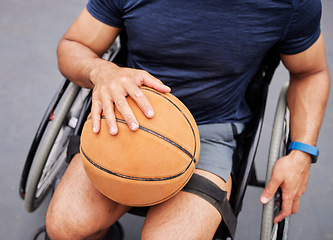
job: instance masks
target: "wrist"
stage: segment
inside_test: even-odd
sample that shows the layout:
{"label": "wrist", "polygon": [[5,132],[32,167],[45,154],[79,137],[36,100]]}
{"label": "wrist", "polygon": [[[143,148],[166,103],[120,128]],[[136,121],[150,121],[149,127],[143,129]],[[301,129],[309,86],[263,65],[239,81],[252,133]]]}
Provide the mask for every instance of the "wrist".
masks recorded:
{"label": "wrist", "polygon": [[119,67],[115,64],[109,61],[105,60],[101,58],[96,58],[94,59],[93,59],[90,65],[89,78],[89,79],[93,86],[95,86],[98,82],[101,77],[101,75],[107,72],[112,71]]}
{"label": "wrist", "polygon": [[305,143],[293,141],[294,142],[291,142],[289,146],[288,151],[289,152],[293,150],[297,150],[308,154],[310,155],[312,160],[311,163],[316,163],[319,153],[319,149],[316,147]]}

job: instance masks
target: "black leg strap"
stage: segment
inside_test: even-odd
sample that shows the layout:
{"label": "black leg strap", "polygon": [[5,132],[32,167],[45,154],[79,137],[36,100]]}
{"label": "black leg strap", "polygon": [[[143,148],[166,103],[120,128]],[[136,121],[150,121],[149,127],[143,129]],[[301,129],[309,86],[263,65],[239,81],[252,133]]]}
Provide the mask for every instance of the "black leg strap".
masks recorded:
{"label": "black leg strap", "polygon": [[75,155],[80,152],[80,136],[76,135],[72,135],[71,137],[70,135],[69,144],[67,150],[67,157],[66,161],[69,163],[74,156]]}
{"label": "black leg strap", "polygon": [[192,193],[204,199],[214,206],[218,210],[222,217],[222,220],[226,226],[229,232],[230,238],[234,239],[237,223],[237,219],[228,201],[227,196],[227,192],[222,190],[214,183],[206,178],[201,176],[197,174],[193,174],[192,178],[190,180],[187,184],[182,190],[188,192]]}

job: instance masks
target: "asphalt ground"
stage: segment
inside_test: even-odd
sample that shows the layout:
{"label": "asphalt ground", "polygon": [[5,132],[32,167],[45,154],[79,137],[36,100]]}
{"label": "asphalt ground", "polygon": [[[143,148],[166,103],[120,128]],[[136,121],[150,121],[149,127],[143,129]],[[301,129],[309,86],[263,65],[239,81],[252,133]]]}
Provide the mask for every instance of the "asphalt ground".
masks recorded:
{"label": "asphalt ground", "polygon": [[[24,203],[19,196],[19,183],[22,170],[32,140],[42,117],[55,91],[59,86],[63,79],[57,68],[56,51],[57,44],[61,37],[87,2],[75,0],[67,1],[63,0],[51,1],[32,0],[28,1],[18,0],[1,0],[0,5],[0,111],[0,151],[1,155],[0,178],[0,239],[21,240],[29,239],[32,234],[36,229],[44,224],[44,218],[49,198],[46,199],[39,209],[33,213],[27,213],[24,208]],[[333,164],[330,151],[333,146],[331,138],[333,134],[333,100],[330,96],[324,121],[318,143],[320,151],[320,157],[318,163],[312,167],[306,193],[302,198],[299,213],[291,218],[290,239],[303,240],[324,239],[333,239],[333,226],[332,222],[333,208],[331,201],[333,194]],[[280,87],[284,81],[288,81],[288,74],[281,65],[275,75],[270,89],[266,112],[264,128],[256,160],[259,178],[263,179],[265,174],[265,163],[267,158],[269,141],[275,107]],[[236,239],[258,239],[260,230],[261,206],[259,199],[262,190],[257,188],[249,187],[245,197],[243,210],[240,215]],[[333,31],[331,23],[333,22],[333,0],[323,0],[323,9],[322,28],[326,44],[327,58],[331,69],[333,69]],[[121,220],[125,230],[125,239],[139,239],[142,222],[142,218],[131,215],[125,215]]]}

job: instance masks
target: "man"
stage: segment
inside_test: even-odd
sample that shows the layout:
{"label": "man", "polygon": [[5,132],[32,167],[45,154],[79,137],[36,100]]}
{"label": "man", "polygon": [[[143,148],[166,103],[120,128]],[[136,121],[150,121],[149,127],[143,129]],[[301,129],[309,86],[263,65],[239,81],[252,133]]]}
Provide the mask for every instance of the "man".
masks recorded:
{"label": "man", "polygon": [[[145,85],[165,93],[170,91],[182,100],[195,117],[199,127],[202,148],[196,173],[216,184],[229,195],[231,190],[231,158],[235,145],[235,136],[240,133],[251,115],[244,99],[246,88],[270,47],[277,46],[283,63],[290,73],[290,85],[287,98],[291,116],[291,140],[315,147],[323,117],[329,90],[329,79],[323,39],[320,30],[321,4],[319,0],[286,0],[282,1],[264,0],[213,1],[141,0],[91,0],[61,40],[58,47],[59,68],[68,79],[81,86],[93,89],[92,115],[94,132],[98,133],[100,129],[100,113],[104,112],[111,135],[117,135],[118,129],[114,116],[114,109],[118,108],[131,130],[136,131],[140,126],[127,103],[126,96],[133,98],[146,116],[151,119],[154,115],[154,110],[140,90],[140,86]],[[47,231],[51,239],[103,239],[109,227],[131,208],[118,204],[105,197],[94,188],[84,172],[79,155],[75,155],[54,194],[46,216]],[[142,231],[142,239],[211,239],[221,221],[221,213],[205,199],[187,191],[182,191],[166,202],[150,207]],[[261,202],[265,204],[272,198],[278,187],[282,189],[283,203],[282,210],[273,222],[278,222],[290,214],[297,212],[300,199],[306,188],[311,161],[311,155],[303,151],[293,150],[288,155],[278,160],[274,168],[272,179],[261,196]],[[119,67],[100,58],[121,31],[126,31],[128,38],[128,68]]]}

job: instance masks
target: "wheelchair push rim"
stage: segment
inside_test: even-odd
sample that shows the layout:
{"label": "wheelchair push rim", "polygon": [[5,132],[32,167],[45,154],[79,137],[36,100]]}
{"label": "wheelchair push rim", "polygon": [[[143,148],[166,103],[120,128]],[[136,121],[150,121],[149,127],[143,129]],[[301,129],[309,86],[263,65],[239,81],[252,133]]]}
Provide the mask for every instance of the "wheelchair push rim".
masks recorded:
{"label": "wheelchair push rim", "polygon": [[19,193],[21,198],[25,200],[26,192],[26,187],[27,181],[32,164],[37,150],[43,135],[45,131],[53,113],[57,106],[60,100],[70,83],[70,81],[66,80],[65,80],[56,93],[46,111],[41,121],[33,140],[28,154],[25,163],[21,176],[20,182]]}
{"label": "wheelchair push rim", "polygon": [[[71,124],[68,120],[68,114],[73,104],[79,93],[81,88],[73,84],[71,84],[57,109],[57,113],[52,121],[52,123],[46,131],[47,131],[41,143],[38,147],[38,151],[35,158],[33,160],[33,164],[29,173],[29,178],[27,182],[27,187],[25,197],[25,207],[28,212],[31,212],[38,208],[38,207],[46,195],[49,191],[57,176],[62,173],[62,171],[66,166],[66,152],[62,150],[66,149],[68,143],[66,141],[57,145],[56,141],[64,135],[69,137],[70,133],[66,133],[66,125]],[[56,148],[61,146],[61,151]],[[57,147],[54,147],[55,143]]]}
{"label": "wheelchair push rim", "polygon": [[[283,156],[286,155],[287,148],[289,141],[289,111],[287,105],[286,99],[286,95],[288,87],[288,83],[285,83],[282,88],[280,94],[276,111],[274,120],[272,133],[269,154],[267,166],[267,172],[265,184],[267,185],[271,179],[273,167],[276,161]],[[273,218],[277,215],[281,208],[275,204],[277,200],[281,203],[282,196],[280,191],[278,191],[270,202],[264,205],[263,208],[261,230],[261,240],[273,240],[278,239],[283,240],[287,239],[290,219],[290,217],[286,218],[277,224],[273,224]]]}

